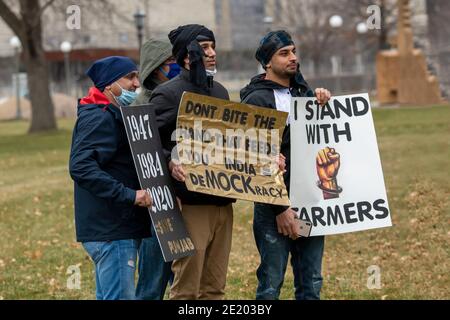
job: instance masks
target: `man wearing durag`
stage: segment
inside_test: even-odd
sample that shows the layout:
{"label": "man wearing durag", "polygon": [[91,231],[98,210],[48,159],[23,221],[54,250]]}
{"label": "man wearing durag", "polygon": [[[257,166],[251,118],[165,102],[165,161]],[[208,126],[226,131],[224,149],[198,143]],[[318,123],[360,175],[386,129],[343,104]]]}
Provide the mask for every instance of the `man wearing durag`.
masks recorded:
{"label": "man wearing durag", "polygon": [[171,157],[176,144],[172,139],[172,134],[176,129],[177,114],[182,95],[185,91],[228,100],[229,96],[227,90],[219,83],[213,80],[216,69],[215,37],[212,31],[205,27],[197,24],[192,24],[179,27],[169,33],[169,39],[173,47],[172,52],[181,68],[180,75],[169,81],[158,86],[153,92],[150,103],[155,109],[156,119],[164,151],[172,176],[177,197],[181,205],[182,214],[187,228],[196,249],[195,255],[173,261],[172,268],[174,279],[170,292],[170,299],[223,299],[231,244],[233,219],[232,199],[188,191],[185,184],[185,173],[181,165],[176,163]]}
{"label": "man wearing durag", "polygon": [[[261,258],[261,262],[257,270],[258,285],[256,295],[256,299],[278,299],[285,275],[289,254],[291,254],[291,262],[294,275],[295,297],[300,300],[307,299],[319,299],[322,282],[321,268],[324,245],[324,236],[296,239],[295,226],[296,213],[291,207],[256,203],[254,209],[254,216],[253,227],[255,240]],[[281,30],[268,33],[261,41],[255,56],[267,72],[253,78],[248,86],[241,90],[241,102],[268,108],[290,113],[291,97],[316,97],[321,106],[327,103],[331,97],[330,91],[320,88],[313,91],[304,79],[300,71],[294,42],[286,31]],[[291,145],[289,119],[282,138],[281,152],[286,158],[286,171],[284,175],[285,184],[289,190],[291,161],[290,156]]]}

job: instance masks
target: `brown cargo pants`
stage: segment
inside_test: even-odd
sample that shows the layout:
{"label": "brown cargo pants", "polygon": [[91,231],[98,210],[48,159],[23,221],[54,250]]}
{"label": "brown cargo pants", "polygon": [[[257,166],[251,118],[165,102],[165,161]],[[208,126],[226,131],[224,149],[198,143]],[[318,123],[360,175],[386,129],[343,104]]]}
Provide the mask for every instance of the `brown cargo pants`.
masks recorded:
{"label": "brown cargo pants", "polygon": [[174,279],[169,296],[171,300],[194,300],[198,299],[207,300],[218,300],[223,299],[230,251],[231,249],[233,218],[233,209],[231,204],[223,207],[208,205],[182,205],[182,214],[188,231],[196,249],[196,253],[192,256],[183,258],[173,261],[172,266],[172,270],[174,273]]}

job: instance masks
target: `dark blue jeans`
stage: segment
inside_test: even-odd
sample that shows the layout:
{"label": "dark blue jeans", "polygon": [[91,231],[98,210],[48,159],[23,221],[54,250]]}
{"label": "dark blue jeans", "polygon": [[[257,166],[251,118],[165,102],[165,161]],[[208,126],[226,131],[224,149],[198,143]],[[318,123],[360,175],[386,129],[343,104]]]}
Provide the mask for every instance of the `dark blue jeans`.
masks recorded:
{"label": "dark blue jeans", "polygon": [[255,241],[261,258],[261,263],[257,270],[258,286],[257,288],[256,299],[267,300],[279,299],[280,291],[283,284],[289,256],[291,253],[291,263],[294,275],[295,299],[299,300],[309,300],[320,299],[320,293],[323,279],[321,273],[322,259],[324,247],[324,236],[317,237],[301,238],[294,241],[288,237],[278,233],[276,221],[276,217],[268,205],[260,204],[255,204],[254,213],[254,221],[253,225]]}
{"label": "dark blue jeans", "polygon": [[156,235],[155,236],[143,239],[139,251],[139,262],[138,266],[139,270],[139,277],[136,290],[136,296],[138,300],[163,300],[168,281],[173,282],[173,274],[171,270],[171,262],[165,262]]}

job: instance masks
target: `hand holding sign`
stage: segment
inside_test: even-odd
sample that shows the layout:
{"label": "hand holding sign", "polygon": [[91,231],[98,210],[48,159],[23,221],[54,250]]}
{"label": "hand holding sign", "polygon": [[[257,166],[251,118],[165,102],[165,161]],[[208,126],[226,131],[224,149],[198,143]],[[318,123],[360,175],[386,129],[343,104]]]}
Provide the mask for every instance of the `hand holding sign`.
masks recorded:
{"label": "hand holding sign", "polygon": [[181,164],[177,164],[173,161],[170,161],[169,166],[169,170],[171,173],[172,177],[178,181],[182,182],[186,182],[185,181],[186,174]]}
{"label": "hand holding sign", "polygon": [[146,190],[140,190],[136,191],[135,205],[148,208],[152,206],[152,199],[149,194]]}
{"label": "hand holding sign", "polygon": [[280,153],[276,158],[276,163],[278,164],[279,168],[280,171],[284,173],[286,172],[286,157],[282,154]]}
{"label": "hand holding sign", "polygon": [[338,198],[342,188],[338,187],[336,177],[338,173],[340,166],[340,155],[332,148],[327,147],[322,150],[320,150],[316,158],[316,165],[317,171],[319,178],[318,186],[323,190],[324,199],[329,199]]}
{"label": "hand holding sign", "polygon": [[322,106],[326,105],[331,98],[331,93],[329,90],[322,88],[317,88],[315,91],[315,95],[319,104]]}

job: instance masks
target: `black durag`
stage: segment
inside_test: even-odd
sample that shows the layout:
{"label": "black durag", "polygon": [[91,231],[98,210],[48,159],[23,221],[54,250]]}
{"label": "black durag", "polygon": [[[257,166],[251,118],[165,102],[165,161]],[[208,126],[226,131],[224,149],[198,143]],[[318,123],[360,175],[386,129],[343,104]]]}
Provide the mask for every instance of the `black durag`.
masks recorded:
{"label": "black durag", "polygon": [[172,52],[177,61],[180,66],[184,66],[184,60],[189,54],[190,81],[194,84],[200,87],[208,87],[208,79],[203,61],[205,54],[203,48],[200,46],[199,41],[215,41],[214,33],[204,26],[196,24],[190,24],[188,25],[181,26],[176,29],[171,31],[168,36],[170,41],[173,46]]}
{"label": "black durag", "polygon": [[[261,40],[258,48],[256,52],[255,57],[261,64],[265,68],[272,58],[275,53],[280,49],[291,45],[295,45],[289,33],[283,30],[268,32]],[[307,95],[309,96],[313,95],[312,91],[309,88],[300,70],[300,66],[298,63],[296,75],[291,79],[291,86],[298,89],[305,90]]]}

